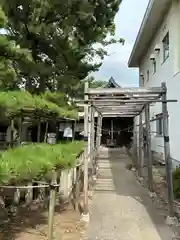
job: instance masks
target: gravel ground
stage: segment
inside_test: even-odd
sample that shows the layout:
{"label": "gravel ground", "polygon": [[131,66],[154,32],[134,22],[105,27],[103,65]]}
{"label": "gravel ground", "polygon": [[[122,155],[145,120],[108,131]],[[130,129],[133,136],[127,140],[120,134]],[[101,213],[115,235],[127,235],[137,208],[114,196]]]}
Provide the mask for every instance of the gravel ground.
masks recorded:
{"label": "gravel ground", "polygon": [[[19,214],[15,217],[9,222],[3,225],[0,225],[0,240],[47,240],[48,225],[47,223],[48,215],[48,211],[40,209],[36,206],[32,206],[31,211],[26,208],[19,209]],[[84,224],[80,220],[80,214],[73,209],[71,204],[69,204],[56,209],[54,219],[53,236],[53,240],[80,240],[84,231]]]}
{"label": "gravel ground", "polygon": [[147,191],[137,182],[133,172],[127,170],[126,166],[130,161],[126,153],[125,149],[110,149],[102,148],[99,160],[99,176],[95,188],[91,209],[90,221],[87,232],[87,239],[90,240],[147,240],[170,240],[175,239],[173,231],[165,224],[165,217],[163,212],[155,206],[149,197]]}

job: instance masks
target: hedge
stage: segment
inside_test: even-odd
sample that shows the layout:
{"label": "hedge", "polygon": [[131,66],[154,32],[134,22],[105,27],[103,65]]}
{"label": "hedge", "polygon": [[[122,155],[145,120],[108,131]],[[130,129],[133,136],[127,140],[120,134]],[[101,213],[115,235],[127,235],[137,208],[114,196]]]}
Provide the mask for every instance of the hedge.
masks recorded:
{"label": "hedge", "polygon": [[49,101],[42,95],[31,95],[29,92],[25,91],[9,91],[5,92],[0,92],[0,105],[1,115],[5,117],[8,117],[20,115],[23,111],[34,111],[35,113],[39,113],[44,116],[45,115],[49,115],[51,114],[57,117],[62,117],[77,119],[78,115],[77,111],[73,110],[69,110],[65,105],[61,106],[51,101]]}
{"label": "hedge", "polygon": [[75,164],[77,156],[84,148],[84,142],[80,141],[72,141],[74,142],[64,143],[53,145],[42,143],[36,144],[26,145],[11,149],[7,150],[1,154],[0,159],[0,181],[1,185],[4,184],[21,183],[25,181],[28,181],[32,179],[41,179],[50,171],[54,168],[70,168]]}

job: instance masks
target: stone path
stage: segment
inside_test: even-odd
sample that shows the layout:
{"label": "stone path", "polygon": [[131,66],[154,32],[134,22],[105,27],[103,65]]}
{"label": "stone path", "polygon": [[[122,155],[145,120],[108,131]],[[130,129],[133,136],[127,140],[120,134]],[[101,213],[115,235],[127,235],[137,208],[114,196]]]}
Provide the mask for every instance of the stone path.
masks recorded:
{"label": "stone path", "polygon": [[157,209],[148,195],[146,190],[139,184],[137,183],[133,172],[128,171],[126,168],[127,163],[130,161],[124,149],[110,149],[102,148],[98,162],[99,168],[99,177],[96,185],[92,203],[90,221],[87,233],[87,239],[90,240],[173,240],[173,233],[169,227],[165,223],[165,218],[161,212]]}

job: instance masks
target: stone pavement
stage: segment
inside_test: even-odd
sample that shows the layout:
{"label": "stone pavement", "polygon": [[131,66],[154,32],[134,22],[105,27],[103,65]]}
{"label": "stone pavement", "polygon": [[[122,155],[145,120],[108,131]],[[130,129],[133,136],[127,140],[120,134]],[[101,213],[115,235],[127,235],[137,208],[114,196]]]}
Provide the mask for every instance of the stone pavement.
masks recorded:
{"label": "stone pavement", "polygon": [[147,191],[137,182],[133,172],[127,170],[126,165],[131,162],[126,153],[125,149],[112,149],[102,148],[100,154],[98,163],[99,167],[99,176],[96,184],[92,202],[90,221],[87,232],[87,239],[90,240],[172,240],[174,235],[172,231],[165,223],[165,218],[149,197]]}

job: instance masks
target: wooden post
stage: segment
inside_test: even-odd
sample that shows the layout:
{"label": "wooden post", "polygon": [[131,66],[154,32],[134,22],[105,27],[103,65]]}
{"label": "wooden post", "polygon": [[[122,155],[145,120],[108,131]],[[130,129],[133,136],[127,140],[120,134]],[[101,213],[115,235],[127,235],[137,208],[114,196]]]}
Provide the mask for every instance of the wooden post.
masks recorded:
{"label": "wooden post", "polygon": [[49,207],[48,224],[48,240],[52,240],[53,238],[53,223],[55,207],[56,199],[56,187],[53,185],[57,184],[57,172],[55,171],[53,171],[52,182],[50,188],[50,198]]}
{"label": "wooden post", "polygon": [[72,140],[76,139],[75,138],[76,126],[76,121],[73,121],[72,124]]}
{"label": "wooden post", "polygon": [[45,144],[47,141],[48,127],[48,122],[47,120],[45,128],[44,140]]}
{"label": "wooden post", "polygon": [[98,115],[97,124],[96,137],[96,151],[98,151],[99,145],[100,131],[100,124],[101,118],[100,120],[101,117],[99,113]]}
{"label": "wooden post", "polygon": [[92,174],[95,175],[96,175],[96,154],[95,139],[95,109],[96,108],[92,107],[91,112],[91,149],[92,165]]}
{"label": "wooden post", "polygon": [[40,142],[41,138],[40,140],[41,134],[41,119],[39,119],[38,123],[37,136],[37,142]]}
{"label": "wooden post", "polygon": [[45,188],[43,187],[41,188],[39,188],[38,197],[39,202],[43,205],[44,199],[45,201]]}
{"label": "wooden post", "polygon": [[[92,139],[93,141],[92,136],[92,126],[93,122],[92,118],[93,114],[93,109],[91,105],[88,109],[89,109],[88,116],[88,176],[91,170],[92,172],[93,166],[93,156],[92,156],[93,154]],[[88,178],[88,182],[89,184],[89,180]]]}
{"label": "wooden post", "polygon": [[144,160],[143,157],[144,157],[143,154],[143,132],[142,117],[142,111],[139,116],[139,151],[138,164],[139,176],[142,177],[143,175]]}
{"label": "wooden post", "polygon": [[170,150],[169,133],[168,118],[167,101],[166,103],[167,97],[167,90],[165,82],[164,84],[163,82],[161,86],[164,91],[162,95],[162,105],[163,123],[163,127],[164,145],[164,153],[166,168],[166,174],[168,190],[168,200],[169,212],[169,216],[174,216],[173,202],[174,200],[173,190],[172,171],[172,162],[170,156]]}
{"label": "wooden post", "polygon": [[10,147],[13,147],[14,139],[14,128],[15,130],[14,123],[14,119],[11,119],[11,138]]}
{"label": "wooden post", "polygon": [[146,142],[147,148],[147,152],[148,164],[147,162],[148,170],[148,186],[150,191],[152,192],[153,190],[153,182],[152,165],[152,159],[151,142],[151,136],[150,119],[150,107],[148,103],[145,107],[145,113],[146,129],[147,137]]}
{"label": "wooden post", "polygon": [[137,164],[138,166],[137,161],[137,156],[138,158],[137,153],[137,137],[136,122],[134,117],[133,130],[133,135],[132,150],[132,155],[134,162],[135,166],[138,167]]}
{"label": "wooden post", "polygon": [[75,187],[75,209],[77,212],[79,203],[80,187],[80,168],[78,165],[76,168],[76,172]]}
{"label": "wooden post", "polygon": [[95,146],[95,112],[96,112],[94,108],[92,108],[92,147],[94,150]]}
{"label": "wooden post", "polygon": [[29,206],[32,201],[33,197],[33,193],[32,182],[30,182],[30,184],[29,182],[27,186],[31,187],[29,189],[28,187],[25,197],[27,206],[28,204]]}
{"label": "wooden post", "polygon": [[63,174],[63,171],[59,170],[58,173],[58,179],[57,183],[59,184],[58,189],[58,195],[60,198],[61,190],[61,178]]}
{"label": "wooden post", "polygon": [[98,144],[98,148],[100,148],[101,144],[102,128],[102,116],[100,116],[100,122],[99,133]]}
{"label": "wooden post", "polygon": [[114,135],[114,131],[113,133],[114,129],[113,122],[114,124],[113,119],[112,117],[111,122],[111,145],[113,142],[114,137],[113,139]]}
{"label": "wooden post", "polygon": [[95,110],[92,106],[91,108],[91,117],[90,115],[91,121],[91,132],[90,130],[91,137],[91,141],[90,146],[91,144],[91,161],[95,160],[94,159],[94,150],[95,144],[94,143],[95,139],[94,130],[94,121],[95,121],[94,117],[95,113]]}
{"label": "wooden post", "polygon": [[20,189],[17,188],[14,193],[13,201],[13,205],[11,209],[13,215],[16,216],[17,215],[18,207],[20,200]]}
{"label": "wooden post", "polygon": [[[84,162],[84,177],[83,190],[83,194],[84,200],[83,198],[84,210],[84,214],[88,214],[88,167],[89,155],[88,157],[89,151],[89,145],[88,143],[85,147]],[[86,106],[84,106],[84,140],[89,142],[88,131],[88,125],[89,127],[88,120],[88,116],[89,108],[86,104]],[[85,82],[85,93],[88,90],[89,84],[88,82]],[[88,95],[85,95],[85,100],[88,100]]]}
{"label": "wooden post", "polygon": [[99,149],[101,141],[101,131],[102,119],[102,115],[101,117],[100,113],[98,113],[97,125],[96,136],[96,155],[95,162],[95,166],[94,171],[95,169],[95,175],[97,175],[97,171],[98,167],[97,162],[97,156]]}
{"label": "wooden post", "polygon": [[19,204],[20,200],[20,189],[17,188],[15,192],[14,193],[13,203],[17,205]]}
{"label": "wooden post", "polygon": [[[84,108],[84,135],[86,139],[88,136],[88,113],[89,109],[88,111],[88,105],[85,105]],[[88,90],[89,83],[87,82],[85,82],[85,91]],[[86,101],[89,99],[87,94],[86,96],[85,94],[85,97],[84,97]]]}
{"label": "wooden post", "polygon": [[55,143],[58,143],[59,131],[59,127],[58,122],[56,118],[54,118],[55,132],[55,141],[56,139]]}
{"label": "wooden post", "polygon": [[18,138],[19,136],[18,141],[18,145],[21,145],[22,137],[22,129],[23,119],[24,118],[20,117],[19,122],[19,131],[17,132],[19,132],[18,136],[19,134]]}
{"label": "wooden post", "polygon": [[97,166],[98,168],[97,163],[97,155],[99,150],[101,139],[101,135],[100,137],[101,133],[101,129],[102,117],[99,112],[98,114],[97,124],[96,137],[96,154],[95,158],[96,156],[95,161],[95,173],[97,176]]}

